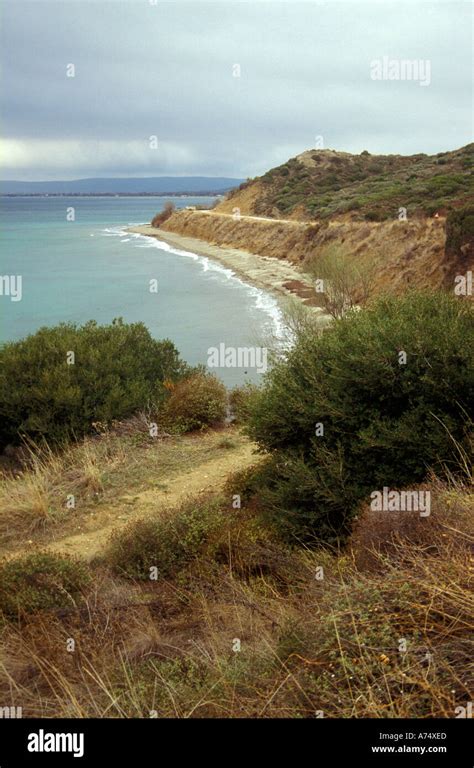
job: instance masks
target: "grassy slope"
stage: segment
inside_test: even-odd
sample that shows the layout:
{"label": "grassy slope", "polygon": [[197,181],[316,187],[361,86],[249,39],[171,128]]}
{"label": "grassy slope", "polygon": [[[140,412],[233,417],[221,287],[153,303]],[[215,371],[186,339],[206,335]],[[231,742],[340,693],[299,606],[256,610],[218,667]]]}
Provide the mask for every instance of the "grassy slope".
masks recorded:
{"label": "grassy slope", "polygon": [[357,155],[329,150],[310,150],[269,171],[261,177],[245,183],[231,193],[225,202],[216,207],[216,211],[228,212],[235,207],[240,207],[242,213],[276,217],[292,215],[298,218],[330,218],[348,214],[356,220],[382,220],[396,217],[400,207],[407,208],[409,218],[415,215],[431,215],[436,212],[445,213],[452,207],[457,207],[474,200],[474,143],[460,149],[431,156],[421,154],[410,156],[361,154]]}
{"label": "grassy slope", "polygon": [[[28,548],[39,545],[90,559],[100,550],[113,530],[137,517],[155,513],[161,507],[178,503],[185,496],[203,491],[209,487],[218,488],[226,474],[235,466],[245,467],[252,459],[253,445],[235,430],[212,431],[201,436],[191,435],[158,439],[148,437],[146,425],[138,420],[126,423],[129,434],[106,433],[99,439],[90,438],[60,454],[32,454],[33,468],[14,479],[7,477],[0,481],[0,555],[10,555],[14,552],[24,550],[26,540]],[[69,493],[75,496],[75,508],[67,508],[66,501]]]}
{"label": "grassy slope", "polygon": [[[259,522],[258,509],[248,505],[237,511],[230,505],[236,481],[223,485],[230,468],[242,468],[251,461],[251,447],[235,429],[150,444],[137,427],[128,433],[90,441],[4,485],[2,530],[16,528],[16,540],[10,540],[10,554],[35,548],[23,543],[27,535],[35,542],[67,541],[69,530],[103,508],[116,515],[118,527],[128,502],[134,500],[133,517],[140,512],[149,519],[180,513],[167,509],[166,487],[174,483],[173,504],[195,489],[189,479],[195,473],[219,500],[222,511],[219,525],[204,549],[196,548],[194,557],[157,582],[126,580],[113,572],[104,544],[91,567],[92,585],[80,603],[63,595],[64,608],[37,612],[3,626],[0,671],[0,693],[3,705],[23,706],[23,716],[162,716],[341,717],[454,716],[455,708],[468,702],[474,681],[472,625],[473,606],[469,570],[473,537],[472,494],[467,488],[432,483],[432,515],[428,518],[380,517],[364,510],[347,551],[339,554],[322,551],[290,550]],[[77,510],[64,512],[64,493],[72,487],[79,498]],[[43,498],[43,505],[32,510],[26,532],[25,503]],[[204,519],[210,512],[209,496],[201,494],[198,506]],[[63,514],[40,515],[40,525],[35,524],[35,514],[46,506]],[[74,653],[64,651],[69,637],[77,642]],[[406,639],[406,651],[400,651],[400,639]]]}

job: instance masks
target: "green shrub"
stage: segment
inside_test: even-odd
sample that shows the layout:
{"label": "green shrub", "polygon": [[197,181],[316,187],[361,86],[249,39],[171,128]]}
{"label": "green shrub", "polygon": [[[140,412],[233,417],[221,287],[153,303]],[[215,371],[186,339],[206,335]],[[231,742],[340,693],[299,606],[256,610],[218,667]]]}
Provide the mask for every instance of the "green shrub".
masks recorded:
{"label": "green shrub", "polygon": [[116,573],[129,578],[147,580],[152,576],[151,568],[156,568],[158,579],[170,577],[194,560],[207,546],[211,547],[212,534],[216,532],[225,519],[218,499],[195,499],[187,502],[178,510],[168,510],[159,518],[139,520],[131,523],[113,536],[106,554],[106,559]]}
{"label": "green shrub", "polygon": [[[6,344],[0,351],[0,447],[10,442],[18,442],[22,434],[36,440],[46,439],[53,442],[81,436],[91,431],[93,422],[108,423],[115,419],[120,420],[139,410],[162,402],[166,394],[163,384],[163,380],[176,380],[189,373],[190,369],[182,362],[172,341],[155,341],[142,323],[126,324],[116,319],[111,325],[99,326],[93,320],[80,327],[73,324],[63,324],[50,328],[43,328],[23,340]],[[74,356],[74,364],[68,364],[68,354],[71,361],[71,352]]]}
{"label": "green shrub", "polygon": [[467,206],[463,208],[454,210],[449,213],[446,222],[446,254],[458,257],[462,246],[470,244],[471,250],[474,246],[474,206]]}
{"label": "green shrub", "polygon": [[446,207],[446,201],[442,199],[439,199],[429,203],[424,204],[424,211],[428,216],[432,216]]}
{"label": "green shrub", "polygon": [[224,385],[215,376],[199,373],[177,383],[172,389],[170,396],[163,406],[161,413],[161,422],[166,428],[179,433],[203,429],[223,421],[227,410],[227,393]]}
{"label": "green shrub", "polygon": [[[274,469],[268,473],[259,493],[270,515],[281,528],[299,538],[314,537],[332,541],[345,535],[360,501],[382,487],[401,488],[425,480],[430,466],[439,472],[447,465],[451,471],[457,470],[460,447],[469,452],[468,433],[472,425],[474,400],[474,315],[472,307],[451,295],[440,293],[411,293],[400,299],[383,297],[363,311],[350,313],[334,323],[322,334],[302,330],[293,348],[266,376],[265,385],[254,402],[248,428],[249,435],[271,454]],[[407,353],[407,364],[398,363],[401,350]]]}
{"label": "green shrub", "polygon": [[240,423],[245,422],[248,418],[250,411],[252,399],[255,397],[258,391],[258,387],[248,381],[247,383],[239,387],[234,387],[229,394],[229,405],[236,422]]}
{"label": "green shrub", "polygon": [[380,211],[378,210],[370,210],[365,212],[365,219],[368,221],[375,222],[379,222],[383,221],[386,217],[386,215]]}
{"label": "green shrub", "polygon": [[91,580],[90,572],[86,564],[68,557],[48,552],[41,552],[9,560],[0,564],[0,610],[7,618],[13,618],[24,613],[33,613],[41,610],[70,607],[75,605],[83,592],[90,586]]}
{"label": "green shrub", "polygon": [[264,460],[243,469],[235,471],[228,476],[224,488],[224,492],[226,496],[231,497],[238,495],[243,506],[244,506],[268,483],[268,479],[273,470],[273,463],[271,457],[265,457]]}

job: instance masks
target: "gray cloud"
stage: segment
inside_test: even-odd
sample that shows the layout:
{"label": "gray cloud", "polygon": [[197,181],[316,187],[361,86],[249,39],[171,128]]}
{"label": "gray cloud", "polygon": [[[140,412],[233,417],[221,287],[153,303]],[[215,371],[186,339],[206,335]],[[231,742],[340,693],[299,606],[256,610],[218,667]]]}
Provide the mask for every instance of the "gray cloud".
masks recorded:
{"label": "gray cloud", "polygon": [[[255,175],[313,145],[320,134],[326,147],[355,152],[414,153],[452,149],[472,141],[471,3],[415,0],[408,2],[276,2],[150,2],[146,0],[65,0],[5,0],[2,14],[2,100],[3,178],[69,178],[92,175]],[[422,88],[417,82],[371,80],[370,61],[384,57],[431,61],[431,85]],[[75,78],[66,78],[66,65],[75,64]],[[149,136],[158,136],[158,149],[150,149]],[[232,77],[235,63],[241,66],[241,78]]]}

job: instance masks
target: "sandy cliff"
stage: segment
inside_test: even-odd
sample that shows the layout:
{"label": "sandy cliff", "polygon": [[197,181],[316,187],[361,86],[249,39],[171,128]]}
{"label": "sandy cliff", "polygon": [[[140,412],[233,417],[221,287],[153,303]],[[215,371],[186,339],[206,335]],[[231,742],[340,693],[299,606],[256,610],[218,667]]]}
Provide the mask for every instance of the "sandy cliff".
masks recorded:
{"label": "sandy cliff", "polygon": [[280,219],[259,219],[253,216],[234,217],[230,214],[187,210],[174,213],[162,226],[162,230],[201,240],[225,248],[243,249],[257,255],[279,259],[287,259],[296,266],[302,267],[334,245],[344,249],[352,258],[364,260],[376,266],[373,283],[373,292],[387,289],[397,292],[403,291],[408,286],[424,286],[439,287],[446,283],[448,271],[444,255],[445,243],[445,220],[441,217],[437,219],[415,219],[411,221],[362,222],[344,221],[316,222],[312,223]]}

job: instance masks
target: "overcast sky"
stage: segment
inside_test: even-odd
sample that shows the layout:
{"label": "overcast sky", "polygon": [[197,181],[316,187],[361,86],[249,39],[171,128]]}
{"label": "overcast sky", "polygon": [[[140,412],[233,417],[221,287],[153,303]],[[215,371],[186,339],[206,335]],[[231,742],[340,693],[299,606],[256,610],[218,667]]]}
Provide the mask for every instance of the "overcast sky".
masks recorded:
{"label": "overcast sky", "polygon": [[[153,0],[2,0],[1,51],[1,178],[29,180],[68,179],[92,176],[214,175],[243,177],[257,175],[318,143],[326,148],[357,152],[367,149],[372,153],[432,153],[457,148],[472,141],[472,4],[464,1],[378,0],[371,2],[310,1],[192,2]],[[385,57],[430,62],[430,84],[423,86],[417,80],[372,80],[370,63]],[[67,65],[74,65],[75,77],[67,77]]]}

